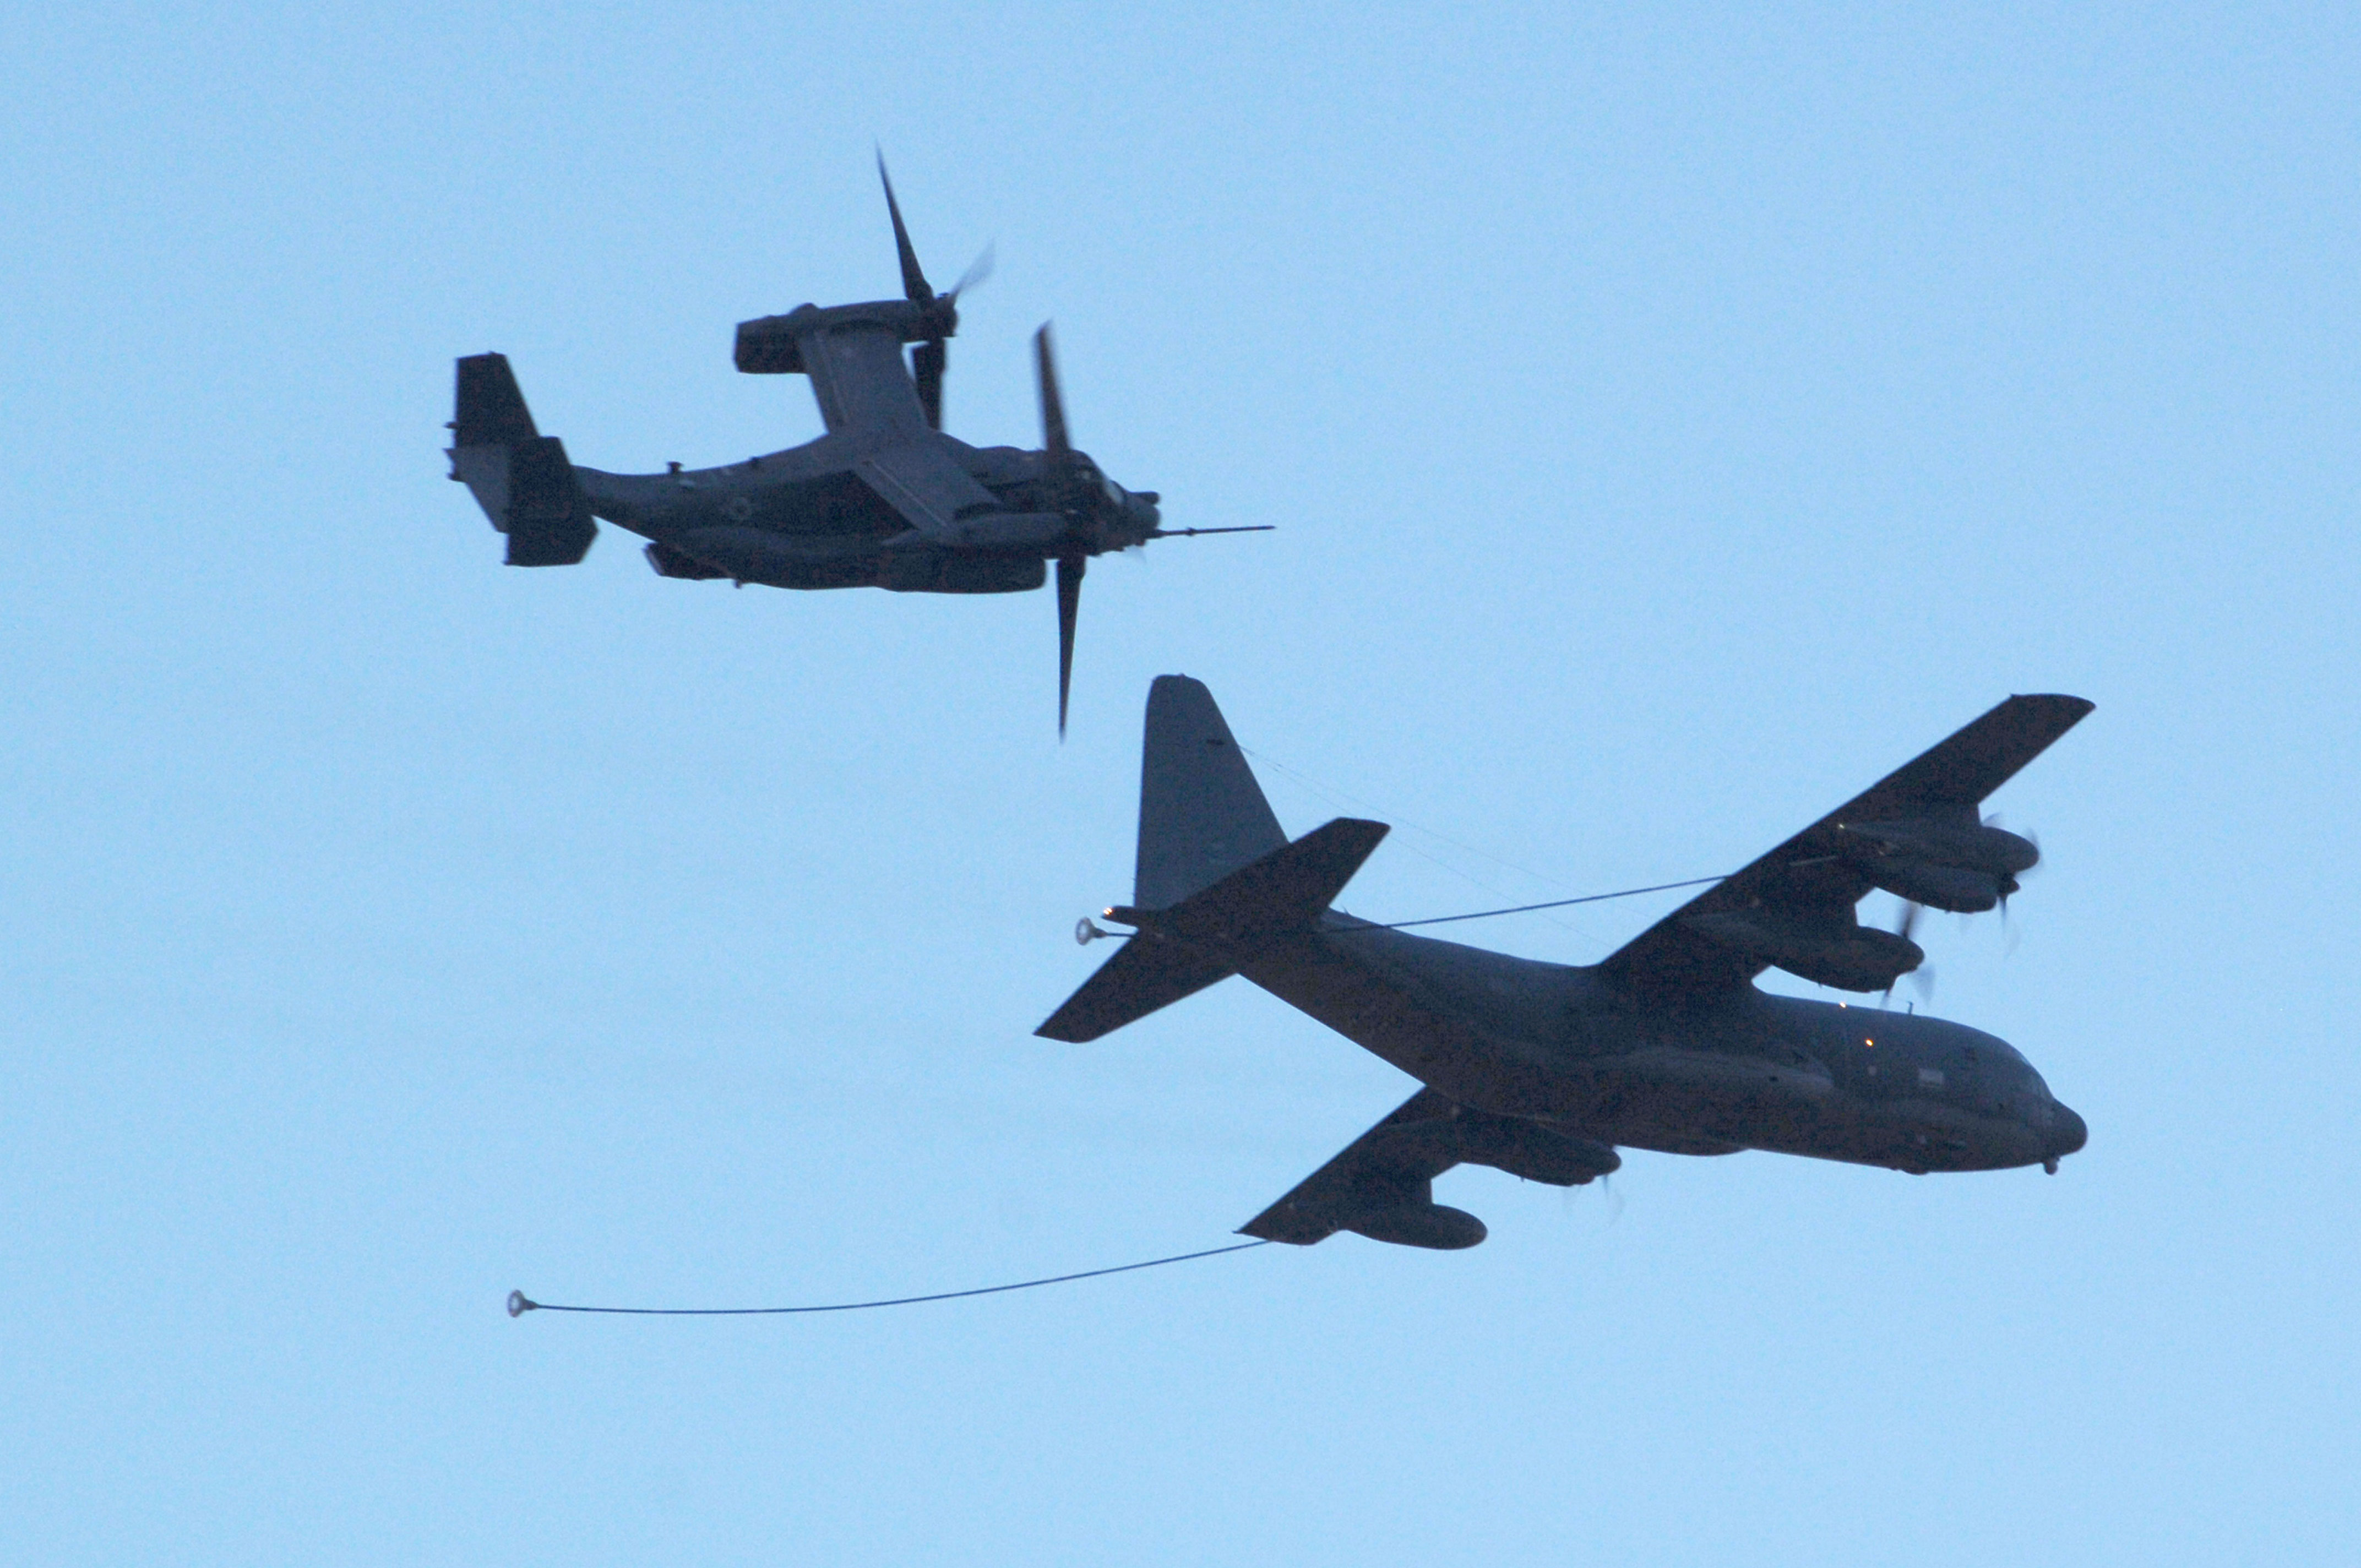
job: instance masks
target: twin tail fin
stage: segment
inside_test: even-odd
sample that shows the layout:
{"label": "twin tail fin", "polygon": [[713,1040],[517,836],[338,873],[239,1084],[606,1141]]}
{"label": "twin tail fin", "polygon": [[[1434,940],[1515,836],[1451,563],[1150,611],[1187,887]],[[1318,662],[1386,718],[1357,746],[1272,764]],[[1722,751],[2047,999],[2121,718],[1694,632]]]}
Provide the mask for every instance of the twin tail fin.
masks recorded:
{"label": "twin tail fin", "polygon": [[508,536],[507,565],[529,566],[571,565],[582,560],[597,533],[597,524],[560,439],[540,435],[504,355],[485,354],[457,359],[451,478],[467,484],[494,527]]}

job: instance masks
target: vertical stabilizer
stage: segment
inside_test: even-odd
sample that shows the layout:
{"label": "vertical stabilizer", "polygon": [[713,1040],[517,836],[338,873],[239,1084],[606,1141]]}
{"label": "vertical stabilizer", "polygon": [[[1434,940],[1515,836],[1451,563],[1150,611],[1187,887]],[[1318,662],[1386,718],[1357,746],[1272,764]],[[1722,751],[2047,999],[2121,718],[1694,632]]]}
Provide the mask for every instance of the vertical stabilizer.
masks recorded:
{"label": "vertical stabilizer", "polygon": [[466,483],[495,528],[508,536],[507,565],[524,566],[571,565],[581,561],[597,533],[597,522],[559,438],[540,435],[506,358],[497,353],[458,358],[449,477]]}
{"label": "vertical stabilizer", "polygon": [[1288,844],[1288,840],[1206,685],[1187,676],[1164,675],[1154,680],[1148,703],[1143,753],[1140,815],[1134,904],[1144,910],[1166,909]]}

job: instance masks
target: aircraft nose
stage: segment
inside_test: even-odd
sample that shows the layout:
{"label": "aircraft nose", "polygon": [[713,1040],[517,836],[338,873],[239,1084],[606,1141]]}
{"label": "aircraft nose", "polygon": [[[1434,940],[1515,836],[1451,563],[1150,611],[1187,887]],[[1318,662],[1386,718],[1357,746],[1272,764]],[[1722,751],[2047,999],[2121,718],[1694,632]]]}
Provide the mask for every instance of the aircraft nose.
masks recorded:
{"label": "aircraft nose", "polygon": [[2087,1142],[2087,1125],[2080,1115],[2063,1103],[2053,1103],[2049,1146],[2052,1157],[2075,1153],[2084,1147]]}

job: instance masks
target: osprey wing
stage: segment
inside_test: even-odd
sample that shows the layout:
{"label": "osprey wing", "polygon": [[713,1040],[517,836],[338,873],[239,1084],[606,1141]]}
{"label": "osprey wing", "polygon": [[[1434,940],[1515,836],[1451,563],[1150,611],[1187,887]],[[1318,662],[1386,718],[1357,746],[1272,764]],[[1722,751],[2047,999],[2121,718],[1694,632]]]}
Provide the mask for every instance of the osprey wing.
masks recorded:
{"label": "osprey wing", "polygon": [[[965,520],[1007,516],[998,500],[957,462],[943,438],[928,431],[912,439],[873,448],[854,460],[853,469],[863,483],[896,510],[911,527],[928,534],[958,542],[961,532],[982,532],[993,524],[960,526]],[[1045,529],[1056,520],[1041,520]]]}

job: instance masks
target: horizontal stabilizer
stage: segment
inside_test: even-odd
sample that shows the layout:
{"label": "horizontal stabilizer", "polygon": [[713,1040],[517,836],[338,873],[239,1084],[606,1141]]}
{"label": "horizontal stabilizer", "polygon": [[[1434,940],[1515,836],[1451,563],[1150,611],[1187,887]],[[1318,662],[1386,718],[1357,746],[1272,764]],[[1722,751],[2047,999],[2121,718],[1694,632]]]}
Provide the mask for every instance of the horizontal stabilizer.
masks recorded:
{"label": "horizontal stabilizer", "polygon": [[1044,1037],[1078,1043],[1094,1039],[1227,977],[1239,960],[1272,940],[1309,930],[1389,829],[1384,824],[1341,817],[1272,852],[1169,910],[1111,909],[1109,917],[1139,926],[1139,931],[1035,1033]]}
{"label": "horizontal stabilizer", "polygon": [[1137,938],[1127,942],[1035,1033],[1041,1037],[1072,1043],[1089,1042],[1209,986],[1235,971],[1227,966],[1173,944]]}
{"label": "horizontal stabilizer", "polygon": [[524,566],[571,565],[581,561],[597,534],[597,524],[560,439],[540,435],[507,359],[498,353],[459,357],[456,366],[451,477],[467,484],[492,525],[508,536],[507,565]]}
{"label": "horizontal stabilizer", "polygon": [[1298,839],[1280,847],[1167,910],[1126,910],[1114,917],[1132,916],[1150,935],[1198,945],[1248,950],[1269,938],[1310,928],[1390,830],[1386,823],[1338,817]]}

